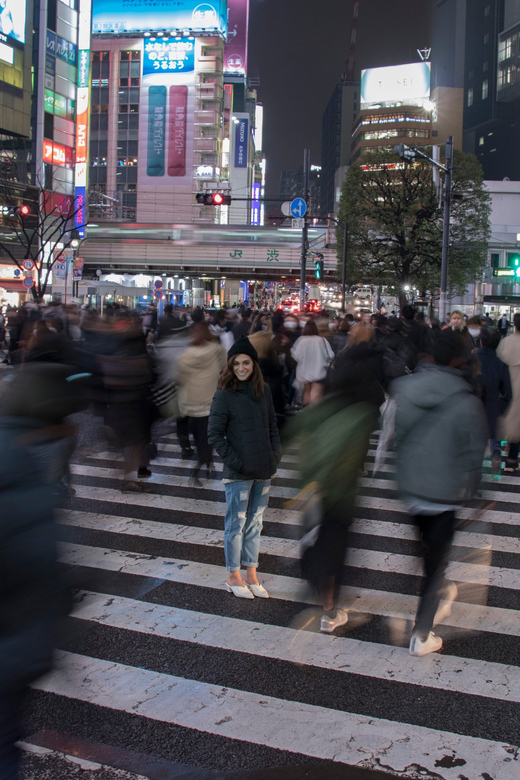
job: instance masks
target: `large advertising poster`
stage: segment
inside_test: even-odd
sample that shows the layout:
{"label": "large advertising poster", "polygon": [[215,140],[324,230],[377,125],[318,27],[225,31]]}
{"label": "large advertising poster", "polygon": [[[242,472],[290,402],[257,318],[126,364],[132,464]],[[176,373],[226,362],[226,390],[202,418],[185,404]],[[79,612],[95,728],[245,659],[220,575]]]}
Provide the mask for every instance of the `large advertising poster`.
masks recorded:
{"label": "large advertising poster", "polygon": [[140,115],[140,163],[138,167],[138,182],[137,219],[143,221],[157,219],[172,220],[174,213],[178,219],[187,218],[182,209],[191,207],[191,198],[187,199],[186,192],[191,192],[193,175],[193,144],[194,128],[196,47],[202,45],[194,37],[144,39],[143,46]]}
{"label": "large advertising poster", "polygon": [[237,73],[247,75],[247,56],[248,32],[249,0],[228,0],[228,35],[224,50],[224,72]]}
{"label": "large advertising poster", "polygon": [[227,4],[226,0],[168,0],[123,0],[119,3],[115,3],[111,0],[93,0],[93,18],[92,31],[96,34],[122,34],[130,32],[158,32],[166,30],[204,31],[208,34],[218,32],[225,35],[227,31]]}
{"label": "large advertising poster", "polygon": [[247,118],[244,117],[239,119],[235,126],[234,165],[238,168],[246,168],[248,164],[248,140],[249,142],[248,129],[249,123]]}

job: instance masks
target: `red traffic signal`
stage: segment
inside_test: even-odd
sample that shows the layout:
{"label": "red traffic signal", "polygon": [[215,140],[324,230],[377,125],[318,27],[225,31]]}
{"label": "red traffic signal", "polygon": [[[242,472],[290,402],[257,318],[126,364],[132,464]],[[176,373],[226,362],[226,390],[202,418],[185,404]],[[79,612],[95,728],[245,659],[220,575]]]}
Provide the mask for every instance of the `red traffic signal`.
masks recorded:
{"label": "red traffic signal", "polygon": [[29,206],[25,204],[23,204],[23,205],[15,207],[12,210],[12,214],[15,216],[25,217],[29,215],[31,212],[31,210]]}
{"label": "red traffic signal", "polygon": [[209,206],[215,206],[230,205],[232,199],[230,195],[225,193],[217,192],[212,193],[196,193],[196,202],[202,205]]}

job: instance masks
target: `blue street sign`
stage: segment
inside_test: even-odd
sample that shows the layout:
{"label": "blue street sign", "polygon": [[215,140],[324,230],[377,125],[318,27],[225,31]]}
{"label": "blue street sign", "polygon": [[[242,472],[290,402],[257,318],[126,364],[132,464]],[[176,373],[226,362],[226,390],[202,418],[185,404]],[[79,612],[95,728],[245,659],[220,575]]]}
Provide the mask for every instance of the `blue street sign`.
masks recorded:
{"label": "blue street sign", "polygon": [[300,218],[304,216],[307,210],[307,204],[303,198],[299,197],[294,199],[291,203],[290,208],[291,215],[295,218]]}

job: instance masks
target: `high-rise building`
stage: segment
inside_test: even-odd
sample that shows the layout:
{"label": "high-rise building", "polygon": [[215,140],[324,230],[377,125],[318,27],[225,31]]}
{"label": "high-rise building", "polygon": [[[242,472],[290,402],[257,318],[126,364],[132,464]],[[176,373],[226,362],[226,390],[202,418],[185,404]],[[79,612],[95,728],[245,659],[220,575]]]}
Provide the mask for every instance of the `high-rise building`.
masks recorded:
{"label": "high-rise building", "polygon": [[464,150],[475,154],[483,166],[485,178],[491,180],[520,179],[520,159],[518,155],[520,140],[520,92],[518,80],[518,68],[520,64],[519,34],[520,30],[520,4],[515,0],[472,0],[471,5],[467,5],[465,40]]}
{"label": "high-rise building", "polygon": [[335,86],[322,118],[321,174],[320,181],[320,197],[319,214],[325,215],[334,213],[338,202],[336,172],[341,168],[345,169],[349,162],[351,152],[352,128],[359,106],[359,84],[351,81],[342,81]]}
{"label": "high-rise building", "polygon": [[[193,0],[182,0],[169,12],[140,10],[130,15],[104,0],[94,0],[93,21],[89,180],[91,215],[141,223],[237,222],[247,225],[251,218],[250,202],[255,182],[255,152],[258,147],[256,93],[247,87],[247,46],[248,0],[229,0],[229,17],[226,0],[215,0],[201,5]],[[197,193],[221,191],[234,197],[230,206],[215,207],[196,202]]]}

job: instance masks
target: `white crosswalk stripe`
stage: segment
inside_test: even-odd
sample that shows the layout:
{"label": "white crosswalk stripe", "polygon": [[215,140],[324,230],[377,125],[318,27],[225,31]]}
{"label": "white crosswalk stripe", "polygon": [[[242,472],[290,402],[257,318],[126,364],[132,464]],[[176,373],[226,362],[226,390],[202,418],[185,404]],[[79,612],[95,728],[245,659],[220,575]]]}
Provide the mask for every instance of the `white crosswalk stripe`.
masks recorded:
{"label": "white crosswalk stripe", "polygon": [[[171,657],[182,646],[250,661],[284,663],[288,676],[302,667],[310,684],[307,699],[272,690],[268,679],[259,681],[246,665],[240,686],[174,673],[108,655],[60,649],[56,669],[34,685],[41,694],[76,700],[104,712],[112,711],[226,740],[235,751],[239,742],[299,754],[303,759],[322,759],[414,777],[517,780],[520,758],[513,739],[503,739],[498,713],[495,732],[448,717],[445,727],[417,710],[399,717],[375,694],[367,695],[361,710],[337,702],[315,703],[324,675],[337,674],[339,687],[355,692],[359,686],[388,686],[386,696],[397,702],[402,691],[419,703],[423,697],[433,709],[457,695],[460,707],[512,708],[491,710],[517,718],[520,701],[520,665],[515,664],[519,654],[496,661],[488,649],[490,642],[519,642],[520,586],[519,492],[514,477],[484,475],[483,502],[501,502],[479,517],[479,527],[467,525],[456,533],[448,575],[459,585],[459,596],[442,625],[452,632],[443,652],[420,658],[409,657],[407,644],[417,605],[416,587],[421,570],[416,533],[395,490],[393,458],[391,452],[376,478],[371,476],[376,439],[369,450],[366,476],[359,478],[358,516],[351,527],[356,536],[347,561],[350,571],[360,571],[367,581],[341,587],[340,599],[349,609],[349,623],[335,635],[319,634],[319,602],[297,575],[299,513],[283,504],[297,494],[297,448],[290,448],[273,482],[260,553],[270,562],[261,578],[271,597],[267,603],[243,602],[224,592],[223,543],[224,498],[220,463],[214,463],[214,477],[197,490],[189,486],[193,461],[183,460],[174,433],[162,438],[146,492],[122,493],[118,486],[123,478],[118,455],[111,452],[78,452],[71,469],[75,495],[71,508],[58,511],[61,559],[76,572],[95,573],[99,579],[80,590],[72,616],[78,625],[96,627],[98,632],[119,631],[138,647],[141,636],[152,642],[171,642]],[[371,624],[386,627],[385,637],[371,636]],[[459,514],[464,521],[473,519],[476,511],[465,507]],[[293,610],[285,621],[275,617],[276,610]],[[140,583],[146,584],[146,597],[135,594]],[[368,632],[360,640],[348,634],[359,630]],[[219,599],[218,615],[210,606]],[[112,587],[104,590],[104,576]],[[461,641],[466,649],[456,654]]]}

